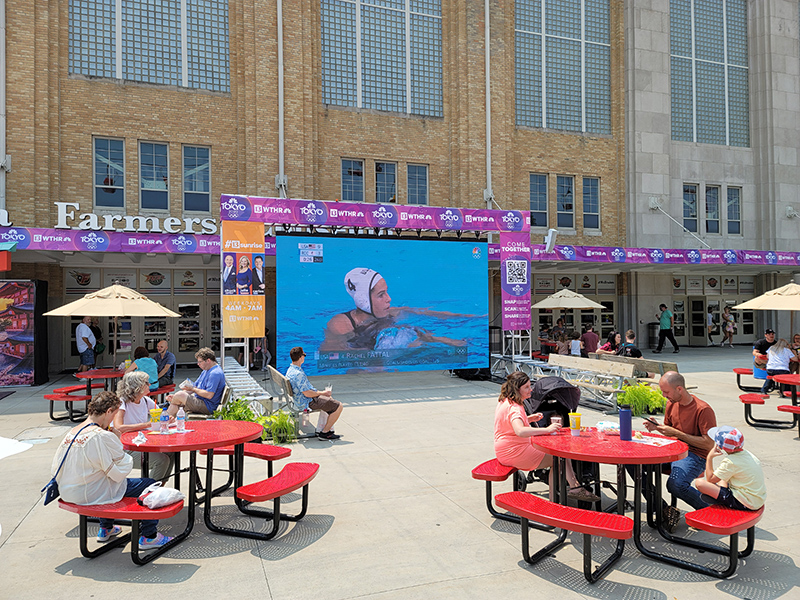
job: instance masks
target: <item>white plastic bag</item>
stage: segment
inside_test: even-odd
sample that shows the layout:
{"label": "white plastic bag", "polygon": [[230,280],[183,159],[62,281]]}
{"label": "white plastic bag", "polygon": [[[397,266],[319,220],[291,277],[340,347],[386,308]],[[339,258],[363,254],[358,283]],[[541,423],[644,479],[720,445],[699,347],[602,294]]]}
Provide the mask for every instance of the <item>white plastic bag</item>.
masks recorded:
{"label": "white plastic bag", "polygon": [[138,499],[138,503],[152,509],[160,508],[185,499],[185,494],[178,490],[173,488],[162,487],[161,482],[156,482],[145,489]]}
{"label": "white plastic bag", "polygon": [[179,388],[183,390],[184,390],[193,385],[193,383],[191,379],[188,378],[179,384]]}

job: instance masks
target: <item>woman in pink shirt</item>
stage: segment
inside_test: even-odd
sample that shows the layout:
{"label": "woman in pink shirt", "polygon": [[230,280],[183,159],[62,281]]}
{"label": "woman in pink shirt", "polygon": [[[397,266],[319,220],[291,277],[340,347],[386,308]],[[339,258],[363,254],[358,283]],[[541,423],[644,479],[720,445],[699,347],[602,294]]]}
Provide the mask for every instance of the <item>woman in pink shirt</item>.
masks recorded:
{"label": "woman in pink shirt", "polygon": [[[552,457],[532,446],[532,437],[556,433],[560,428],[560,424],[552,424],[544,428],[530,426],[528,422],[537,422],[543,418],[543,413],[537,413],[527,416],[522,402],[531,396],[531,382],[526,374],[518,371],[509,375],[502,387],[495,415],[494,447],[497,459],[502,464],[526,471],[552,467]],[[566,474],[570,487],[567,497],[586,502],[597,502],[598,497],[579,485],[570,461],[566,461]],[[553,499],[554,481],[550,477],[550,498]]]}

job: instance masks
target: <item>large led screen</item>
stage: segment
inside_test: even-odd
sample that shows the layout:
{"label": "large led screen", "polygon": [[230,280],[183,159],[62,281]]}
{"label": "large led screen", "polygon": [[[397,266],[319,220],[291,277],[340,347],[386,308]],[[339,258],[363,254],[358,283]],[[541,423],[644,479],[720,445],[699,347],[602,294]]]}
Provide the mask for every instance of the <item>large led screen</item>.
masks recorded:
{"label": "large led screen", "polygon": [[409,371],[488,367],[488,326],[487,245],[481,242],[430,240],[279,236],[277,240],[277,357],[279,368],[283,373],[290,363],[289,352],[293,346],[302,346],[306,355],[304,369],[308,375],[335,374],[362,371]]}

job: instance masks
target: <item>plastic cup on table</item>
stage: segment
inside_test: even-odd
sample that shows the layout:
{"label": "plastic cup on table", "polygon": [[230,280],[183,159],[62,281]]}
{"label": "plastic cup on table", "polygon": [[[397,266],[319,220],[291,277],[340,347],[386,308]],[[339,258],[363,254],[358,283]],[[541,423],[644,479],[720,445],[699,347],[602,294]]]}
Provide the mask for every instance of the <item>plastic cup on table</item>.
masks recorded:
{"label": "plastic cup on table", "polygon": [[[552,416],[550,419],[551,424],[558,424],[559,426],[563,426],[563,421],[561,416]],[[551,435],[555,435],[559,432],[552,432]]]}
{"label": "plastic cup on table", "polygon": [[162,408],[154,408],[149,410],[150,415],[151,427],[151,431],[158,431],[160,427],[159,421],[162,412]]}
{"label": "plastic cup on table", "polygon": [[580,435],[581,427],[581,413],[575,413],[571,412],[569,415],[571,435],[576,437]]}

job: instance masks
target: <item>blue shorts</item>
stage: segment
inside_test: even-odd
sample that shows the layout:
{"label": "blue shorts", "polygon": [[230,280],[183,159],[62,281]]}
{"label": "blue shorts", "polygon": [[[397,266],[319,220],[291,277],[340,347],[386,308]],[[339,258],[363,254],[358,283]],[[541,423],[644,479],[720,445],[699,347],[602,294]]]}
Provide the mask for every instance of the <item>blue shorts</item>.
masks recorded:
{"label": "blue shorts", "polygon": [[88,348],[85,351],[80,353],[80,364],[82,365],[93,366],[95,363],[95,356],[93,348]]}
{"label": "blue shorts", "polygon": [[718,497],[715,499],[704,494],[701,497],[710,504],[718,504],[733,509],[738,510],[753,511],[738,500],[737,500],[729,488],[724,487],[720,487]]}

